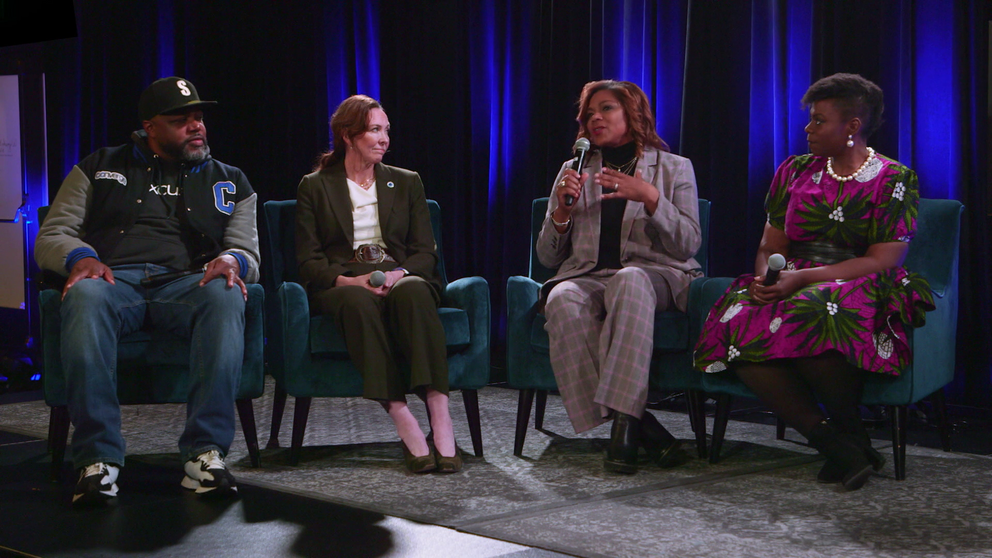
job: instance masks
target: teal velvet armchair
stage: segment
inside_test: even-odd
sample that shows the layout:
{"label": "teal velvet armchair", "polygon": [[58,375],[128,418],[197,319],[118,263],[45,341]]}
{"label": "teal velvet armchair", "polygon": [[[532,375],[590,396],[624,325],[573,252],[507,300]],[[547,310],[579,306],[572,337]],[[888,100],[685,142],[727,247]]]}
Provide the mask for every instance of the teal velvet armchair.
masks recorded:
{"label": "teal velvet armchair", "polygon": [[[548,198],[539,198],[532,201],[531,244],[529,276],[512,276],[507,281],[507,374],[509,386],[520,389],[514,445],[514,455],[521,456],[535,394],[538,398],[534,427],[541,430],[548,392],[558,390],[550,361],[548,335],[544,328],[546,320],[537,310],[540,286],[555,274],[555,270],[544,267],[537,258],[536,241],[546,214]],[[650,387],[657,390],[685,390],[689,413],[700,457],[706,456],[705,423],[702,393],[698,391],[702,380],[692,369],[691,353],[696,338],[690,336],[688,315],[675,311],[656,313],[654,339],[655,352],[651,362]],[[708,262],[708,241],[710,201],[699,199],[699,216],[702,233],[702,244],[695,257],[706,274]]]}
{"label": "teal velvet armchair", "polygon": [[[262,280],[270,291],[268,311],[268,351],[269,371],[276,381],[277,389],[269,447],[277,447],[286,394],[295,397],[294,423],[290,454],[290,463],[298,464],[312,397],[361,397],[363,390],[362,376],[351,361],[342,335],[331,317],[311,315],[307,295],[300,283],[295,252],[295,224],[296,200],[265,202],[264,207],[266,241],[269,249]],[[480,457],[483,452],[477,391],[488,383],[490,375],[490,299],[488,283],[482,277],[467,277],[448,283],[445,272],[440,225],[440,207],[434,200],[427,200],[439,256],[438,269],[444,288],[439,312],[447,343],[450,389],[462,391],[475,455]]]}
{"label": "teal velvet armchair", "polygon": [[[118,397],[121,404],[186,403],[189,387],[189,343],[187,339],[162,332],[141,330],[121,338],[118,347]],[[43,370],[42,379],[45,401],[51,408],[49,428],[49,447],[52,454],[52,478],[57,479],[61,472],[70,425],[64,374],[61,362],[61,291],[49,288],[39,292],[39,301]],[[259,467],[260,457],[252,399],[261,397],[264,385],[263,324],[264,288],[258,284],[249,284],[245,315],[245,351],[236,402],[252,466]],[[39,223],[45,219],[48,207],[39,209]]]}
{"label": "teal velvet armchair", "polygon": [[[906,428],[908,407],[930,396],[938,416],[943,449],[950,452],[950,428],[947,419],[942,388],[954,379],[956,334],[958,307],[958,274],[960,221],[964,206],[956,200],[920,199],[916,235],[910,246],[904,265],[908,269],[921,274],[929,281],[936,307],[934,311],[927,313],[925,325],[918,329],[908,328],[909,343],[913,350],[913,362],[896,377],[868,373],[861,404],[886,406],[890,417],[893,443],[893,457],[896,479],[904,481],[906,473]],[[756,397],[731,371],[712,374],[703,374],[703,390],[716,396],[717,403],[710,460],[715,463],[719,458],[728,423],[731,400],[733,396]],[[692,286],[690,293],[690,307],[694,309],[691,319],[697,331],[709,311],[733,280],[729,278],[711,278]],[[784,425],[779,421],[778,438],[784,437]]]}

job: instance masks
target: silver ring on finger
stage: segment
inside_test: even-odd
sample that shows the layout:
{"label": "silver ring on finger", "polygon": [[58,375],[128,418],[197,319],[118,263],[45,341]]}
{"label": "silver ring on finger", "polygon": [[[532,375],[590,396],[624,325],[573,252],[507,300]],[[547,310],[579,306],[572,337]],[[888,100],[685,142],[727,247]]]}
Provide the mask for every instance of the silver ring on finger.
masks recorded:
{"label": "silver ring on finger", "polygon": [[618,191],[619,187],[619,183],[615,183],[614,187],[614,191]]}

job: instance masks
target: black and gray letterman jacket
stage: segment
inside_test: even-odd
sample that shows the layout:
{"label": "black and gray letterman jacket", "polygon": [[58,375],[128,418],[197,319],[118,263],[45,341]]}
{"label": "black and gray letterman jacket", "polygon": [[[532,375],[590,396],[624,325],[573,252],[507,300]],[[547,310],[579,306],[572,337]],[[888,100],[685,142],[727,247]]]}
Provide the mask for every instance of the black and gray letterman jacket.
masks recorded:
{"label": "black and gray letterman jacket", "polygon": [[[130,144],[97,150],[74,166],[63,182],[39,231],[35,245],[35,258],[40,268],[67,276],[75,263],[87,256],[109,261],[119,242],[136,221],[142,198],[152,185],[162,183],[161,159],[148,148],[144,130],[133,132]],[[229,254],[238,259],[241,279],[247,282],[258,282],[260,257],[256,224],[256,196],[242,170],[209,158],[197,165],[181,165],[179,179],[183,191],[189,224],[194,234],[188,235],[187,248],[193,265],[198,268],[222,254]]]}

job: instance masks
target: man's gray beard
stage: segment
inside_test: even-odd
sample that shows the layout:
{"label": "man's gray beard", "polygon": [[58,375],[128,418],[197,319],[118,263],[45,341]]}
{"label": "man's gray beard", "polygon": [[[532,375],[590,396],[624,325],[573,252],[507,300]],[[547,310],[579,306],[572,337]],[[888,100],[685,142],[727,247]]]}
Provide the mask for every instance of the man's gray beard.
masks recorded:
{"label": "man's gray beard", "polygon": [[181,159],[184,162],[194,164],[198,164],[206,160],[210,152],[209,146],[205,143],[202,147],[196,148],[192,148],[188,147],[183,149]]}

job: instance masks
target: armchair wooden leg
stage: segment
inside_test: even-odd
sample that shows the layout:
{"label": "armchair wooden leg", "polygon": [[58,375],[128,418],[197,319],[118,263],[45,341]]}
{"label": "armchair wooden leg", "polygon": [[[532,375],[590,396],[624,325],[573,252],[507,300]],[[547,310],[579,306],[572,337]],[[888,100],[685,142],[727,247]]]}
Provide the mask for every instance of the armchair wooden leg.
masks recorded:
{"label": "armchair wooden leg", "polygon": [[937,415],[939,430],[940,428],[941,442],[943,451],[947,452],[951,452],[951,434],[952,430],[947,411],[945,395],[943,389],[937,389],[930,397],[934,410]]}
{"label": "armchair wooden leg", "polygon": [[730,414],[732,397],[727,394],[719,394],[716,398],[716,409],[714,421],[712,444],[710,452],[710,463],[714,464],[718,462],[723,443]]}
{"label": "armchair wooden leg", "polygon": [[785,440],[786,425],[785,421],[780,417],[776,416],[776,440]]}
{"label": "armchair wooden leg", "polygon": [[260,452],[257,434],[257,430],[253,407],[253,401],[249,398],[236,400],[236,405],[241,422],[244,435],[250,458],[251,465],[256,468],[260,467]]}
{"label": "armchair wooden leg", "polygon": [[285,390],[277,386],[274,393],[271,424],[270,431],[270,436],[266,446],[267,449],[277,448],[280,447],[278,438],[284,413],[287,398],[287,394]]}
{"label": "armchair wooden leg", "polygon": [[893,446],[893,457],[896,480],[905,480],[906,472],[906,433],[908,418],[907,406],[901,405],[899,406],[888,406],[891,422]]}
{"label": "armchair wooden leg", "polygon": [[522,451],[528,426],[530,413],[535,393],[535,389],[521,389],[518,400],[518,407],[514,445],[513,455],[518,457],[522,456]]}
{"label": "armchair wooden leg", "polygon": [[696,390],[687,390],[682,393],[682,394],[685,399],[686,406],[688,417],[689,417],[691,430],[695,433],[698,427],[697,419],[696,406],[698,399]]}
{"label": "armchair wooden leg", "polygon": [[543,428],[543,424],[547,402],[548,395],[548,391],[544,390],[537,390],[536,393],[535,422],[535,429],[539,430]]}
{"label": "armchair wooden leg", "polygon": [[304,435],[305,431],[312,399],[311,397],[295,397],[294,421],[289,460],[290,465],[298,465],[303,443]]}
{"label": "armchair wooden leg", "polygon": [[483,450],[480,413],[477,390],[462,390],[462,394],[470,430],[474,453],[476,457],[483,457]]}
{"label": "armchair wooden leg", "polygon": [[706,398],[706,394],[699,390],[688,390],[685,394],[691,426],[695,436],[697,450],[697,454],[700,459],[706,459],[708,454],[706,438],[705,402]]}
{"label": "armchair wooden leg", "polygon": [[62,470],[69,430],[70,422],[67,406],[57,406],[51,408],[50,414],[49,435],[50,433],[49,444],[51,456],[51,464],[50,477],[52,482],[56,483],[60,482]]}
{"label": "armchair wooden leg", "polygon": [[50,419],[48,427],[48,435],[46,448],[46,452],[50,454],[53,450],[53,440],[55,436],[55,409],[53,406],[50,410]]}

